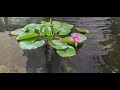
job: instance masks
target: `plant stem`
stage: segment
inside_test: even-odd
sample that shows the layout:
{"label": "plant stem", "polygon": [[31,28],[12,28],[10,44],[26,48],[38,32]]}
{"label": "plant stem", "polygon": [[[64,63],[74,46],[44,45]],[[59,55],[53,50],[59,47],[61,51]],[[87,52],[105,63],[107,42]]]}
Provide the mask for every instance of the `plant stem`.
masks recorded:
{"label": "plant stem", "polygon": [[52,31],[52,17],[50,17],[50,21],[51,29]]}

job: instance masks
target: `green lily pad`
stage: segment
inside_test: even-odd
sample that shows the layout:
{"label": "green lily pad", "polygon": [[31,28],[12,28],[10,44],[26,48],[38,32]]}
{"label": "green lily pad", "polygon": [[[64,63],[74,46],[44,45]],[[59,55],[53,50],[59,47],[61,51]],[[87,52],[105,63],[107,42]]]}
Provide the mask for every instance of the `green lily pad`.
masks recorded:
{"label": "green lily pad", "polygon": [[15,36],[24,34],[26,30],[27,29],[21,28],[13,31],[11,31],[11,35],[15,35]]}
{"label": "green lily pad", "polygon": [[89,33],[89,31],[85,29],[80,28],[76,28],[76,29],[79,33],[84,34]]}
{"label": "green lily pad", "polygon": [[68,48],[61,50],[57,50],[57,53],[62,57],[70,57],[76,55],[76,51],[75,50],[72,46],[68,46]]}
{"label": "green lily pad", "polygon": [[87,37],[85,35],[81,34],[79,34],[81,38],[83,41],[87,40]]}
{"label": "green lily pad", "polygon": [[29,49],[27,50],[34,49],[35,49],[44,45],[45,41],[44,40],[36,41],[36,38],[30,38],[32,39],[27,39],[19,42],[19,44],[20,48],[25,49]]}
{"label": "green lily pad", "polygon": [[40,24],[30,23],[32,24],[29,24],[24,27],[28,33],[35,33],[35,30],[40,30]]}
{"label": "green lily pad", "polygon": [[64,43],[59,40],[49,40],[48,42],[53,48],[58,49],[64,49],[68,47],[67,43]]}
{"label": "green lily pad", "polygon": [[61,42],[69,44],[74,45],[74,41],[73,43],[70,39],[72,38],[70,37],[66,37],[64,38],[60,38],[60,40]]}
{"label": "green lily pad", "polygon": [[43,24],[43,25],[40,26],[40,31],[39,31],[42,36],[46,36],[44,35],[48,36],[51,36],[52,34],[51,27]]}
{"label": "green lily pad", "polygon": [[41,36],[39,34],[35,33],[26,33],[22,35],[20,35],[15,39],[19,40],[22,40],[31,38]]}
{"label": "green lily pad", "polygon": [[53,24],[53,28],[56,29],[60,28],[62,26],[61,23],[62,22],[54,21],[51,23]]}
{"label": "green lily pad", "polygon": [[70,33],[72,28],[73,28],[73,25],[65,23],[62,23],[62,27],[60,29],[59,35],[66,35]]}

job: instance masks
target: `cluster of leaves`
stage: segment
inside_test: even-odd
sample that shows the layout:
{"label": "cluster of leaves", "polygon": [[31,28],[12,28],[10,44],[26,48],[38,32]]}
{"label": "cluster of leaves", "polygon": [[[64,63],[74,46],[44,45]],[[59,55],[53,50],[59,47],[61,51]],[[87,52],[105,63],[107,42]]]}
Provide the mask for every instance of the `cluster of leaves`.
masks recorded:
{"label": "cluster of leaves", "polygon": [[[62,57],[68,57],[76,55],[76,51],[74,47],[74,41],[73,43],[70,39],[71,37],[67,35],[70,34],[73,27],[73,25],[67,23],[63,23],[56,21],[52,21],[52,26],[50,22],[42,21],[41,24],[36,24],[34,23],[26,25],[24,28],[21,28],[11,32],[11,34],[17,36],[17,38],[16,38],[19,44],[20,48],[25,49],[32,50],[30,49],[35,49],[42,46],[46,43],[50,44],[49,45],[55,49],[56,49],[56,52]],[[88,30],[85,30],[80,28],[76,28],[77,32],[81,37],[83,41],[87,40],[86,36],[83,34],[89,33]]]}

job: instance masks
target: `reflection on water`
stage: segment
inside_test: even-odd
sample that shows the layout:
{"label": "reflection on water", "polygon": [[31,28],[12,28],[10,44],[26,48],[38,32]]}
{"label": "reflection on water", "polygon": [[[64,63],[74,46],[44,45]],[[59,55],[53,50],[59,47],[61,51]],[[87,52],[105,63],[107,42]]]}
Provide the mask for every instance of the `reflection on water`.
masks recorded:
{"label": "reflection on water", "polygon": [[[27,72],[52,72],[59,73],[63,72],[81,73],[108,73],[110,72],[115,73],[120,72],[120,30],[120,17],[54,17],[53,19],[55,20],[67,22],[74,25],[78,27],[84,28],[89,30],[90,32],[91,33],[87,34],[88,39],[85,44],[78,52],[76,56],[69,58],[64,58],[58,57],[60,56],[54,53],[56,52],[52,52],[52,56],[51,56],[49,51],[46,52],[46,47],[39,49],[31,51],[24,51],[28,58],[28,60],[26,64],[27,70]],[[39,23],[41,18],[37,17],[38,18],[37,21],[35,21],[35,18],[29,18],[25,23],[24,21],[24,26],[26,23],[30,23],[33,21],[38,23],[38,21]],[[52,69],[46,69],[46,67],[45,63],[47,62],[45,58],[49,59],[51,57],[52,60],[53,60],[51,64],[46,66]],[[8,27],[8,30],[12,30],[13,28],[20,27],[19,24],[14,27],[14,23],[11,25],[8,23],[7,18],[6,18],[5,22],[11,26],[12,26],[13,27]],[[48,20],[47,16],[46,18],[42,18],[42,20]],[[3,23],[0,23],[0,25],[4,26],[3,25]],[[47,55],[48,53],[49,52],[49,55]],[[11,18],[14,19],[16,18]]]}
{"label": "reflection on water", "polygon": [[116,72],[120,73],[120,18],[118,17],[113,18],[115,17],[111,18],[112,22],[111,20],[111,24],[110,27],[109,27],[106,29],[110,31],[103,34],[106,36],[106,40],[100,43],[103,45],[104,45],[104,50],[105,50],[107,54],[102,56],[106,65],[106,66],[110,72],[116,73],[114,72]]}

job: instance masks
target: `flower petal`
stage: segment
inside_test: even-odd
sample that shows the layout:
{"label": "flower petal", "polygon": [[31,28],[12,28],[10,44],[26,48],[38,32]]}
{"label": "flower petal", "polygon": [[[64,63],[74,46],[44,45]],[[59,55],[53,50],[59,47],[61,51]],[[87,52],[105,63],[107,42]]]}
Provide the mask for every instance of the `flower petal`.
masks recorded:
{"label": "flower petal", "polygon": [[80,39],[79,42],[80,43],[82,43],[84,41]]}
{"label": "flower petal", "polygon": [[72,37],[77,37],[77,35],[75,34],[71,34]]}
{"label": "flower petal", "polygon": [[[71,41],[79,43],[83,42],[83,41],[78,33],[74,33],[72,34],[71,35]],[[77,39],[78,40],[75,39],[76,37]]]}
{"label": "flower petal", "polygon": [[73,41],[74,41],[72,37],[70,40]]}

